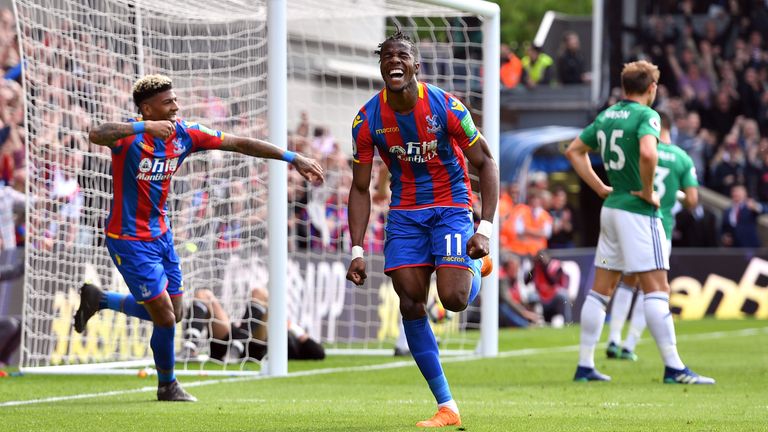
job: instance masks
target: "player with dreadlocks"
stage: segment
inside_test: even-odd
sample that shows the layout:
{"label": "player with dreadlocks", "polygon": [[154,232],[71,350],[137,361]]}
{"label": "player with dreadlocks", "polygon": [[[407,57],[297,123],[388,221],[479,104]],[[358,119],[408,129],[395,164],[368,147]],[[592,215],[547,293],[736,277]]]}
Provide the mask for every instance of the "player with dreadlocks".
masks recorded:
{"label": "player with dreadlocks", "polygon": [[[475,126],[468,110],[458,99],[440,88],[417,80],[420,65],[415,44],[399,30],[385,40],[375,52],[379,56],[380,72],[386,86],[362,107],[352,123],[354,143],[353,182],[349,197],[349,224],[353,247],[347,279],[361,286],[366,278],[366,263],[362,246],[370,213],[371,199],[369,191],[373,156],[375,148],[391,173],[391,201],[386,230],[385,253],[385,273],[391,278],[400,302],[404,330],[412,355],[437,401],[439,411],[430,419],[416,423],[421,427],[438,427],[461,424],[460,415],[440,363],[437,343],[427,320],[426,305],[432,271],[436,272],[438,295],[445,309],[457,312],[464,310],[479,293],[481,275],[489,274],[493,266],[488,257],[492,223],[498,200],[499,183],[497,167],[485,140]],[[465,158],[478,170],[482,199],[482,220],[475,233],[470,201],[471,187]]]}
{"label": "player with dreadlocks", "polygon": [[227,134],[176,118],[179,106],[170,78],[160,75],[149,75],[138,79],[133,88],[133,99],[142,118],[129,122],[109,122],[97,126],[89,132],[90,142],[111,148],[112,159],[113,200],[109,217],[106,223],[106,245],[113,261],[129,288],[130,294],[105,291],[86,283],[81,289],[81,302],[75,316],[75,330],[82,334],[88,320],[101,309],[109,309],[154,323],[150,342],[158,375],[157,399],[161,401],[196,401],[177,383],[174,372],[174,344],[175,324],[181,320],[183,287],[179,259],[175,251],[167,211],[167,200],[171,178],[187,156],[195,152],[218,149],[262,158],[281,159],[293,165],[302,176],[316,184],[323,182],[323,170],[316,161],[261,140]]}

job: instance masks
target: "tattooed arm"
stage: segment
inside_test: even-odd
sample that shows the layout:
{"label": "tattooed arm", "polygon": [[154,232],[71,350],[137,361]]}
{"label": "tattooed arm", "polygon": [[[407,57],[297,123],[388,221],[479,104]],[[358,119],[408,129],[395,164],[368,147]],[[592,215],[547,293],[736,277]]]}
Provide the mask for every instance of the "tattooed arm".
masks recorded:
{"label": "tattooed arm", "polygon": [[[137,130],[135,128],[136,122],[108,122],[97,126],[89,132],[89,140],[95,144],[110,147],[114,145],[116,141],[125,137],[137,134]],[[144,123],[144,132],[148,133],[153,136],[164,139],[169,138],[175,129],[174,123],[168,120],[154,121],[147,120],[139,123]]]}

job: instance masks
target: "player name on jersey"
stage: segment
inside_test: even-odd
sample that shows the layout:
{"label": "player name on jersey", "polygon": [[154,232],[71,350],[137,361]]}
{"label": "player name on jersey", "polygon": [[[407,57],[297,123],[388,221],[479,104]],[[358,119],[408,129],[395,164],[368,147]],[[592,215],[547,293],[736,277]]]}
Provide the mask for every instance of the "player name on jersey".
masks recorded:
{"label": "player name on jersey", "polygon": [[676,161],[676,157],[674,153],[669,152],[659,149],[658,152],[658,158],[662,160],[670,162],[674,162]]}
{"label": "player name on jersey", "polygon": [[630,111],[624,110],[618,110],[616,111],[606,111],[604,114],[606,118],[615,119],[628,119],[631,115]]}

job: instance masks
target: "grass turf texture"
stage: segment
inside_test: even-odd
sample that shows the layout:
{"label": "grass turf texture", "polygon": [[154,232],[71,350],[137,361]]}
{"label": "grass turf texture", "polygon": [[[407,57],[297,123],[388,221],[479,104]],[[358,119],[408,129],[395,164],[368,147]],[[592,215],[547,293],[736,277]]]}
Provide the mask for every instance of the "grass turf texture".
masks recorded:
{"label": "grass turf texture", "polygon": [[[612,383],[572,383],[577,358],[578,328],[502,331],[500,339],[501,358],[464,361],[448,360],[444,366],[455,397],[462,411],[463,431],[528,431],[558,430],[579,431],[638,431],[661,430],[690,431],[768,431],[768,400],[764,397],[768,374],[768,321],[706,321],[677,323],[681,357],[694,370],[719,380],[715,386],[661,385],[663,369],[655,346],[646,334],[638,349],[639,363],[605,359],[603,342],[597,347],[597,368],[613,377]],[[379,370],[349,371],[275,379],[235,379],[184,377],[180,380],[201,401],[195,404],[172,404],[154,402],[155,377],[145,379],[129,376],[26,376],[0,378],[0,422],[2,431],[102,431],[109,430],[259,431],[353,431],[416,430],[415,423],[434,414],[434,401],[411,358],[333,356],[321,362],[289,363],[289,372],[334,368],[348,368],[388,363],[393,367],[404,362],[405,366]],[[5,402],[115,391],[112,395],[17,406],[1,406]],[[123,393],[145,387],[150,391]]]}

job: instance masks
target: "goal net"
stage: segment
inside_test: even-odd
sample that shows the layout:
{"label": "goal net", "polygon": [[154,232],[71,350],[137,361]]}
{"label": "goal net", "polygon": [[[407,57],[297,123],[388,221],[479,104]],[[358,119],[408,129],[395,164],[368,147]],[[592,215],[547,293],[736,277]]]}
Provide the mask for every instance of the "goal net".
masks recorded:
{"label": "goal net", "polygon": [[[130,94],[133,81],[142,74],[159,73],[172,77],[182,118],[233,134],[268,139],[267,108],[267,1],[233,0],[171,0],[159,3],[140,0],[15,0],[15,4],[25,76],[28,171],[27,239],[22,366],[27,371],[97,371],[105,365],[151,365],[150,323],[104,309],[92,318],[83,336],[74,332],[71,319],[79,304],[78,288],[87,281],[107,290],[129,292],[104,247],[104,227],[112,196],[110,150],[88,142],[87,132],[93,125],[137,116]],[[288,59],[288,147],[320,159],[328,173],[323,187],[311,188],[292,170],[288,177],[288,273],[285,281],[290,329],[300,328],[328,349],[391,354],[400,321],[395,293],[383,272],[383,231],[388,197],[385,174],[375,165],[373,186],[374,204],[366,240],[369,279],[362,288],[345,282],[350,247],[345,204],[351,181],[351,122],[358,109],[383,86],[373,49],[398,27],[417,41],[421,56],[421,79],[451,91],[469,107],[482,131],[483,18],[443,5],[452,1],[371,0],[291,0],[287,2]],[[181,260],[185,292],[185,318],[176,331],[177,357],[190,370],[257,370],[266,347],[262,330],[267,316],[252,313],[266,305],[268,220],[267,164],[263,160],[216,150],[191,156],[176,170],[168,201],[176,249]],[[479,308],[472,306],[465,312],[433,325],[444,352],[473,352],[478,340]],[[195,313],[195,297],[216,296],[220,310],[203,299],[207,312]],[[214,329],[230,326],[230,336],[218,337]]]}

